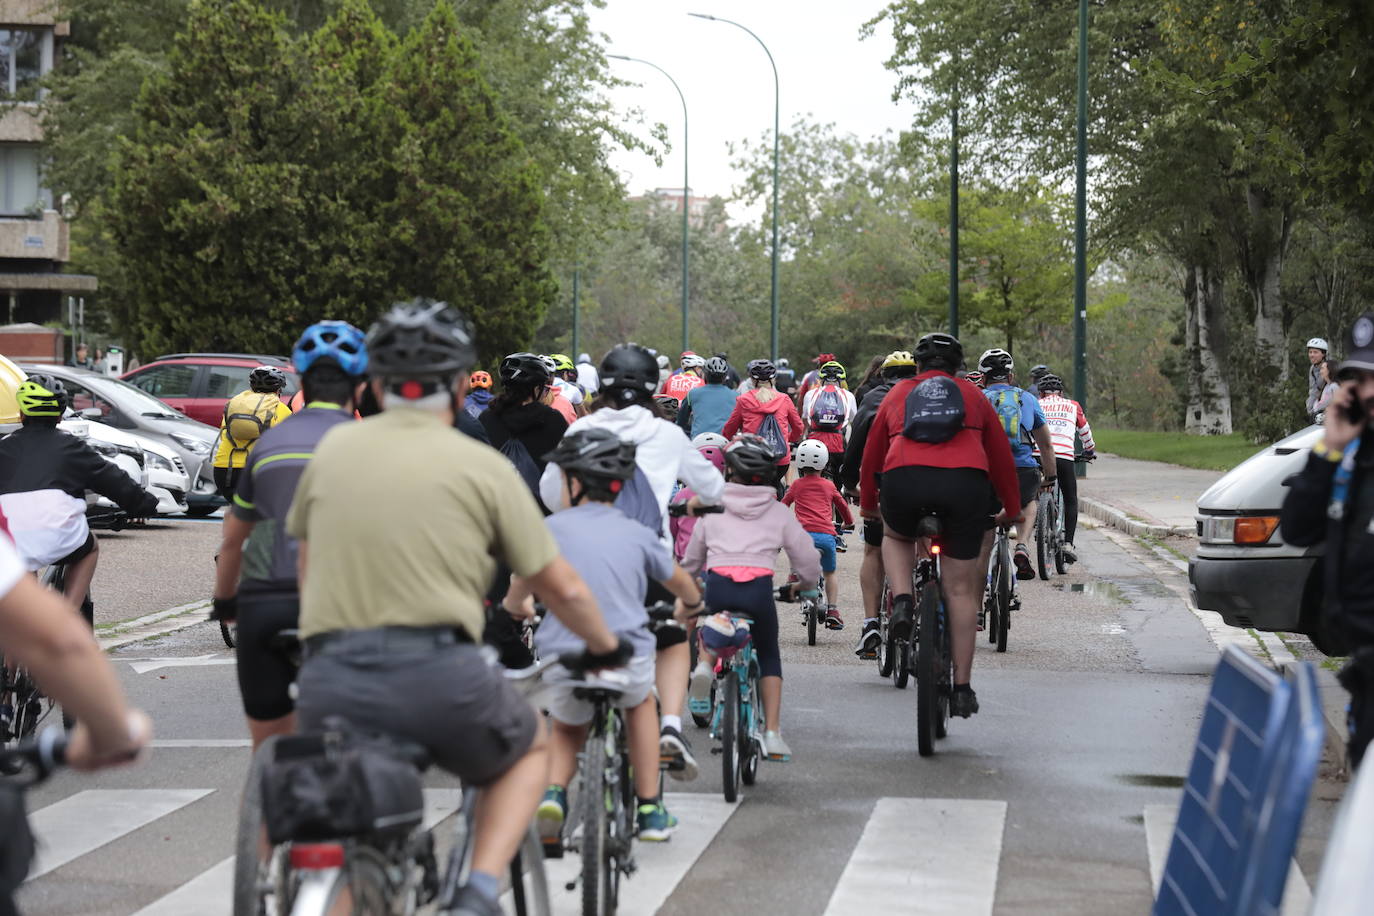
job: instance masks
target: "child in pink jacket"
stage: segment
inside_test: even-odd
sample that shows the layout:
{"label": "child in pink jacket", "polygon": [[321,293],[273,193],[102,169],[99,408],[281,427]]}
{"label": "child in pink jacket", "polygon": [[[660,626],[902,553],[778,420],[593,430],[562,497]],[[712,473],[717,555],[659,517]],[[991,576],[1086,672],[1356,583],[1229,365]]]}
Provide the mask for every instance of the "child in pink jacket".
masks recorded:
{"label": "child in pink jacket", "polygon": [[[706,574],[706,603],[713,612],[732,612],[752,619],[751,634],[760,669],[765,727],[762,750],[769,759],[787,761],[792,755],[781,735],[780,717],[782,674],[778,636],[778,619],[774,602],[773,569],[779,549],[785,550],[802,583],[816,582],[821,573],[819,557],[812,540],[793,514],[775,498],[776,456],[770,446],[757,436],[743,434],[725,448],[726,478],[723,513],[698,518],[683,559],[683,566],[695,574]],[[703,645],[701,662],[692,674],[688,708],[697,715],[710,714],[709,695],[715,659]],[[801,595],[814,598],[815,589]]]}
{"label": "child in pink jacket", "polygon": [[[673,540],[674,557],[680,562],[685,553],[698,519],[692,515],[680,516],[670,516],[669,527]],[[713,445],[698,446],[698,450],[723,474],[725,470],[724,453],[721,448]],[[671,503],[686,503],[696,496],[695,491],[684,485],[672,496]]]}

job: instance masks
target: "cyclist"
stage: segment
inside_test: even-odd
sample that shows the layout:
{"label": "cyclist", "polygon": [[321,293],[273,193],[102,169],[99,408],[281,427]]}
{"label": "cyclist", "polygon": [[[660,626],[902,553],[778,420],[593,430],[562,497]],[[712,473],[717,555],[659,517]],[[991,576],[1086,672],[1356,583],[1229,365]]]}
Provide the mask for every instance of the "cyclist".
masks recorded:
{"label": "cyclist", "polygon": [[727,367],[727,372],[726,385],[733,390],[738,390],[741,383],[741,376],[729,361],[728,353],[722,351],[713,355],[725,362]]}
{"label": "cyclist", "polygon": [[682,356],[680,365],[681,369],[668,378],[659,389],[659,395],[675,398],[680,404],[690,391],[706,383],[702,376],[706,362],[703,358],[689,351]]}
{"label": "cyclist", "polygon": [[777,361],[777,373],[775,384],[777,390],[790,398],[795,398],[797,393],[797,380],[795,370],[791,369],[789,359],[779,357]]}
{"label": "cyclist", "polygon": [[[657,417],[648,409],[659,383],[657,361],[648,350],[632,343],[614,346],[604,357],[600,369],[601,394],[595,411],[570,426],[569,433],[592,428],[603,429],[636,446],[637,471],[616,503],[625,513],[658,533],[665,547],[672,547],[667,508],[679,479],[696,493],[696,506],[719,504],[725,486],[720,474],[694,446],[677,425]],[[656,660],[657,682],[662,713],[660,742],[662,754],[680,763],[669,771],[674,778],[689,780],[695,778],[699,768],[680,726],[690,666],[690,651],[684,630],[659,630],[659,652]],[[546,505],[558,505],[562,476],[556,467],[548,466],[540,479],[540,494]],[[652,582],[645,597],[648,604],[671,599],[670,594]]]}
{"label": "cyclist", "polygon": [[251,371],[248,378],[249,389],[231,398],[225,406],[216,453],[213,459],[213,477],[220,494],[226,500],[231,501],[239,471],[244,466],[257,438],[267,429],[289,416],[291,412],[290,407],[279,398],[287,383],[286,373],[277,366],[259,366]]}
{"label": "cyclist", "polygon": [[509,355],[501,361],[498,371],[502,389],[479,418],[494,448],[510,453],[505,447],[508,441],[516,440],[523,446],[527,457],[540,474],[544,468],[543,457],[554,449],[566,431],[569,422],[560,414],[540,400],[554,380],[546,363],[537,354],[522,352]]}
{"label": "cyclist", "polygon": [[490,373],[483,371],[474,371],[470,378],[471,389],[464,405],[465,410],[472,418],[477,418],[488,409],[493,398],[491,390],[493,382]]}
{"label": "cyclist", "polygon": [[818,383],[804,396],[801,414],[806,425],[806,437],[824,444],[829,456],[828,475],[832,481],[840,481],[840,467],[844,461],[846,434],[858,409],[854,395],[846,388],[846,371],[840,363],[832,361],[820,366]]}
{"label": "cyclist", "polygon": [[727,384],[730,369],[725,360],[719,357],[712,357],[704,363],[704,384],[691,389],[682,400],[678,416],[678,424],[693,438],[707,432],[720,433],[733,411],[738,393]]}
{"label": "cyclist", "polygon": [[599,387],[598,369],[592,362],[590,355],[586,352],[579,354],[576,367],[577,375],[577,382],[586,394],[591,395],[595,394]]}
{"label": "cyclist", "polygon": [[553,385],[575,410],[577,416],[585,414],[585,392],[579,382],[577,369],[569,357],[563,354],[552,354],[546,358],[552,362]]}
{"label": "cyclist", "polygon": [[[864,451],[872,421],[888,392],[903,379],[916,376],[917,370],[914,358],[909,351],[894,351],[882,359],[878,383],[864,396],[856,413],[841,470],[842,483],[850,500],[857,501],[860,484],[860,475]],[[880,516],[864,517],[863,531],[864,553],[860,569],[860,583],[865,619],[854,653],[865,660],[875,658],[881,642],[879,615],[884,576],[882,556],[883,524]]]}
{"label": "cyclist", "polygon": [[559,363],[551,356],[544,355],[537,357],[545,364],[550,380],[541,397],[542,402],[556,410],[569,425],[581,415],[573,399],[582,400],[579,388],[574,392],[566,391],[568,384],[559,374],[558,367]]}
{"label": "cyclist", "polygon": [[[1319,403],[1322,399],[1331,380],[1331,369],[1328,358],[1329,344],[1324,338],[1315,337],[1308,340],[1306,346],[1306,353],[1309,360],[1308,381],[1308,395],[1306,401],[1307,414],[1314,417],[1319,411]],[[1325,377],[1322,375],[1323,367],[1327,367]]]}
{"label": "cyclist", "polygon": [[737,433],[746,432],[758,435],[773,449],[777,458],[777,477],[779,481],[786,475],[791,461],[789,445],[801,442],[803,423],[792,400],[776,391],[774,387],[776,368],[770,360],[760,359],[748,363],[749,375],[755,387],[739,396],[733,411],[721,432],[726,438],[733,438]]}
{"label": "cyclist", "polygon": [[[789,761],[792,753],[781,735],[782,670],[778,640],[778,625],[772,578],[778,550],[785,550],[802,583],[815,582],[822,573],[817,550],[798,520],[776,500],[774,486],[776,465],[772,447],[758,436],[742,434],[726,447],[725,513],[702,517],[693,532],[683,563],[692,573],[705,574],[707,606],[715,612],[733,612],[752,618],[751,636],[759,660],[765,727],[762,752],[771,760]],[[697,714],[709,714],[709,693],[714,659],[703,645],[699,663],[691,678],[691,709]],[[802,589],[801,597],[816,597],[815,588]]]}
{"label": "cyclist", "polygon": [[800,408],[806,395],[819,381],[819,368],[827,363],[835,360],[835,355],[831,353],[820,353],[812,361],[814,368],[806,373],[799,382],[795,398],[795,404]]}
{"label": "cyclist", "polygon": [[1047,365],[1041,364],[1032,367],[1029,374],[1031,384],[1027,386],[1027,390],[1038,398],[1041,393],[1039,385],[1041,379],[1048,375],[1052,374],[1052,371]]}
{"label": "cyclist", "polygon": [[1010,449],[995,408],[973,385],[953,377],[963,364],[963,346],[950,335],[937,333],[922,337],[915,352],[919,374],[896,385],[879,408],[868,433],[861,466],[861,510],[866,519],[880,514],[884,522],[883,562],[894,598],[891,625],[894,635],[903,639],[911,630],[914,605],[911,584],[917,553],[916,523],[925,515],[935,514],[942,521],[942,586],[951,625],[951,645],[954,658],[954,685],[949,714],[967,718],[979,710],[971,679],[978,610],[985,582],[986,566],[979,567],[979,558],[987,525],[986,509],[990,482],[1009,514],[1020,512],[1019,492]]}
{"label": "cyclist", "polygon": [[1013,555],[1018,580],[1032,580],[1035,576],[1028,545],[1034,523],[1037,496],[1040,488],[1052,486],[1057,474],[1053,446],[1040,402],[1032,393],[1014,386],[1014,361],[1006,350],[994,348],[984,352],[978,363],[985,380],[984,394],[996,410],[1010,444],[1016,467],[1021,499],[1022,519],[1017,525],[1017,541]]}
{"label": "cyclist", "polygon": [[1046,424],[1053,444],[1059,485],[1063,496],[1064,511],[1065,555],[1069,562],[1075,562],[1077,558],[1073,545],[1078,513],[1078,505],[1075,468],[1075,436],[1081,436],[1084,450],[1083,457],[1090,461],[1095,455],[1095,445],[1085,413],[1079,403],[1064,396],[1064,383],[1056,376],[1052,374],[1041,377],[1039,384],[1041,393],[1040,406],[1046,418]]}
{"label": "cyclist", "polygon": [[[725,470],[724,449],[729,443],[723,437],[713,433],[705,433],[692,440],[693,446],[705,456],[723,477]],[[681,516],[671,516],[669,522],[672,537],[674,557],[680,561],[698,520],[697,516],[688,514]],[[671,503],[687,503],[697,495],[689,486],[682,486],[673,495]]]}
{"label": "cyclist", "polygon": [[132,517],[146,517],[157,513],[157,500],[114,463],[106,460],[85,441],[57,428],[69,403],[68,392],[58,379],[41,374],[32,374],[15,389],[22,427],[0,441],[0,510],[8,519],[9,532],[26,567],[32,571],[57,562],[67,566],[64,594],[93,626],[93,607],[87,596],[98,561],[98,543],[87,522],[85,492],[90,489],[111,500]]}
{"label": "cyclist", "polygon": [[[608,626],[635,647],[626,671],[627,681],[618,705],[624,709],[638,804],[638,838],[649,841],[667,841],[678,821],[665,808],[659,790],[659,724],[654,695],[656,639],[650,631],[643,598],[651,581],[660,582],[678,601],[685,614],[699,612],[703,606],[699,588],[655,533],[629,518],[613,506],[617,495],[636,472],[636,447],[604,429],[589,427],[570,432],[547,459],[563,473],[560,506],[547,522],[564,557],[581,573],[597,597]],[[577,682],[556,668],[545,679],[556,688],[547,707],[554,724],[550,752],[550,784],[537,812],[542,836],[558,837],[567,811],[567,792],[593,711],[590,703],[575,696]],[[585,652],[585,644],[556,619],[547,621],[538,629],[534,643],[542,656]],[[505,600],[508,608],[522,607],[531,590],[517,578]],[[525,613],[535,610],[530,601]]]}
{"label": "cyclist", "polygon": [[289,690],[296,677],[295,664],[271,644],[280,631],[297,627],[300,602],[296,542],[285,532],[285,521],[301,477],[322,437],[333,427],[353,421],[354,393],[368,366],[364,334],[345,321],[322,321],[306,329],[293,348],[292,360],[305,394],[305,407],[261,436],[240,476],[231,507],[227,510],[216,565],[213,619],[238,621],[236,646],[238,683],[254,749],[271,736],[295,731],[295,705]]}
{"label": "cyclist", "polygon": [[837,539],[834,522],[835,514],[839,514],[845,525],[852,526],[854,521],[850,509],[833,482],[820,473],[830,466],[830,457],[826,447],[818,438],[803,440],[797,447],[795,462],[799,476],[788,489],[781,502],[794,508],[797,518],[811,538],[820,556],[827,602],[825,624],[828,629],[841,630],[845,626],[838,609],[839,583],[835,574],[837,566]]}
{"label": "cyclist", "polygon": [[504,458],[451,429],[454,414],[461,409],[476,351],[471,322],[445,303],[419,299],[394,306],[371,327],[366,340],[373,392],[383,411],[359,423],[340,424],[321,440],[302,477],[287,522],[287,532],[299,541],[301,598],[300,623],[306,654],[299,678],[298,716],[303,730],[319,729],[327,716],[343,716],[361,729],[383,732],[425,746],[436,764],[486,792],[476,818],[470,877],[449,910],[462,914],[498,915],[501,880],[537,809],[548,771],[547,733],[537,713],[482,659],[483,599],[500,557],[537,592],[554,615],[587,644],[592,666],[622,664],[630,652],[607,627],[589,587],[560,555],[535,501]]}
{"label": "cyclist", "polygon": [[965,378],[971,383],[982,389],[986,386],[982,371],[974,369],[966,373]]}

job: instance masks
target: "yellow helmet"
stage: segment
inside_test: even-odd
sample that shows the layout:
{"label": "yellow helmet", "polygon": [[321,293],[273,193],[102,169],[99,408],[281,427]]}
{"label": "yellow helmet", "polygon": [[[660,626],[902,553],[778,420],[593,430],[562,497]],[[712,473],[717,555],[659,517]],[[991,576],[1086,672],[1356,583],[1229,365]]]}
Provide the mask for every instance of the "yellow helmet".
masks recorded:
{"label": "yellow helmet", "polygon": [[912,353],[908,351],[894,351],[885,358],[880,368],[885,369],[897,367],[915,367],[916,364]]}
{"label": "yellow helmet", "polygon": [[37,417],[61,417],[66,406],[67,393],[61,382],[44,375],[33,375],[19,385],[15,391],[20,411],[24,416]]}
{"label": "yellow helmet", "polygon": [[575,370],[575,366],[569,357],[563,354],[552,354],[548,357],[554,362],[555,371],[571,371]]}
{"label": "yellow helmet", "polygon": [[840,380],[845,380],[847,376],[846,370],[842,364],[834,360],[830,360],[819,367],[818,373],[821,378],[826,378]]}

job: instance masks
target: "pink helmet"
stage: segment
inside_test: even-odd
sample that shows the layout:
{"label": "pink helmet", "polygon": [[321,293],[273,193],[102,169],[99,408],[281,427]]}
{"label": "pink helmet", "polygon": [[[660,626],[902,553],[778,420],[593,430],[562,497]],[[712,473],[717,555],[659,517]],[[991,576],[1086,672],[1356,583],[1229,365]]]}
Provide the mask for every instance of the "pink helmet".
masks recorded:
{"label": "pink helmet", "polygon": [[725,470],[725,457],[723,449],[717,446],[711,445],[698,447],[699,452],[704,456],[715,466],[717,470],[724,474]]}

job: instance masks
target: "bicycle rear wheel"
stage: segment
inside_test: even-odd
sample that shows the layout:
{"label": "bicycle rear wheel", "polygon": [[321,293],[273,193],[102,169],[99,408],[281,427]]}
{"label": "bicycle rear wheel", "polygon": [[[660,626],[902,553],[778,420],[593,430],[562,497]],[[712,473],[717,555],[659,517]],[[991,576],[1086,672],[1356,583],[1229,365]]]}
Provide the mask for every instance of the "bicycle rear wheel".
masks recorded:
{"label": "bicycle rear wheel", "polygon": [[885,579],[880,601],[878,614],[880,641],[877,656],[880,677],[886,678],[892,675],[895,659],[895,655],[889,642],[889,623],[892,597],[891,592]]}
{"label": "bicycle rear wheel", "polygon": [[994,540],[991,564],[983,597],[985,631],[989,642],[995,645],[997,641],[998,622],[1000,617],[997,587],[1002,566],[1002,553],[1001,548],[1002,538],[999,533]]}
{"label": "bicycle rear wheel", "polygon": [[923,757],[933,754],[937,718],[939,714],[938,629],[938,611],[939,597],[938,580],[933,580],[922,587],[917,606],[917,617],[920,637],[916,650],[917,736],[919,754]]}
{"label": "bicycle rear wheel", "polygon": [[762,751],[754,737],[757,731],[755,727],[761,711],[761,698],[757,668],[751,665],[749,683],[749,696],[748,713],[739,716],[738,737],[741,753],[741,778],[746,787],[756,784]]}
{"label": "bicycle rear wheel", "polygon": [[550,916],[552,912],[542,844],[533,823],[527,832],[519,853],[512,863],[511,877],[514,891],[518,885],[520,891],[514,894],[516,916]]}
{"label": "bicycle rear wheel", "polygon": [[608,846],[608,802],[605,764],[607,752],[605,734],[589,735],[584,746],[582,785],[583,795],[580,802],[583,818],[580,851],[581,861],[582,916],[604,916],[614,911],[608,877],[612,867]]}
{"label": "bicycle rear wheel", "polygon": [[721,706],[720,734],[722,745],[722,771],[724,800],[733,804],[738,798],[741,775],[741,765],[744,751],[740,741],[740,708],[738,678],[734,670],[728,672],[723,680],[719,698]]}
{"label": "bicycle rear wheel", "polygon": [[[262,771],[273,759],[278,738],[274,736],[265,740],[253,756],[241,796],[236,840],[233,894],[233,916],[260,916],[268,912],[266,896],[272,889],[272,882],[268,880],[271,852],[269,848],[267,859],[262,856],[266,841],[264,833],[261,792]],[[282,910],[279,900],[277,910]]]}
{"label": "bicycle rear wheel", "polygon": [[807,599],[803,603],[803,609],[806,616],[807,642],[808,646],[814,646],[816,642],[817,623],[818,611],[820,606],[818,602]]}
{"label": "bicycle rear wheel", "polygon": [[1063,495],[1056,485],[1054,496],[1049,502],[1054,514],[1052,527],[1054,547],[1054,564],[1057,573],[1064,576],[1067,572],[1066,539],[1064,525]]}
{"label": "bicycle rear wheel", "polygon": [[997,621],[992,634],[995,638],[996,652],[1003,653],[1007,649],[1013,585],[1012,572],[1013,566],[1010,556],[1010,545],[1008,540],[1004,538],[999,541],[998,564],[998,571],[993,582]]}
{"label": "bicycle rear wheel", "polygon": [[1049,518],[1048,499],[1043,491],[1038,498],[1038,502],[1035,523],[1036,556],[1038,576],[1042,580],[1048,580],[1052,559],[1053,548],[1052,539],[1052,530],[1049,526]]}

